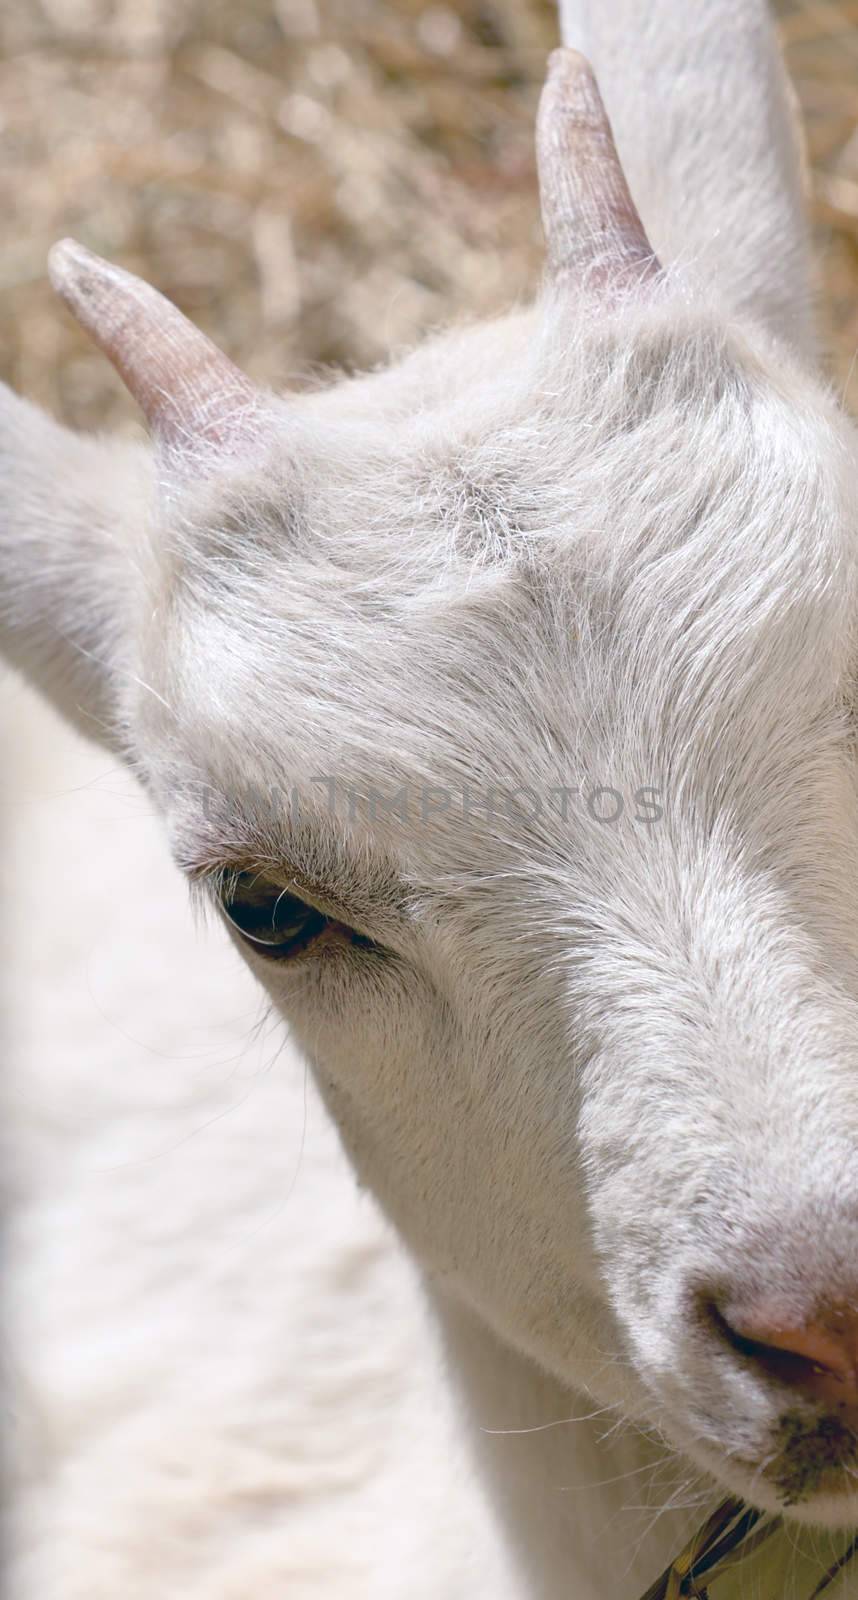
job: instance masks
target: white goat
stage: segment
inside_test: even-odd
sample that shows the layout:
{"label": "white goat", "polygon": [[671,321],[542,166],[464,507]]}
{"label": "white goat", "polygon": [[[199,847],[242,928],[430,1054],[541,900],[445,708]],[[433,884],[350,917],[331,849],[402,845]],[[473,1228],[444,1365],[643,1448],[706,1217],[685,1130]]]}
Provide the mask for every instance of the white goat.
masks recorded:
{"label": "white goat", "polygon": [[[815,375],[807,255],[790,109],[767,17],[759,0],[606,0],[565,6],[565,38],[588,52],[614,122],[625,177],[590,69],[572,49],[553,58],[537,135],[549,273],[533,310],[436,340],[389,371],[296,399],[261,394],[153,290],[70,244],[56,250],[54,283],[117,366],[151,422],[155,454],[73,437],[7,394],[1,455],[6,650],[80,727],[127,757],[167,821],[176,860],[224,911],[255,972],[300,1039],[353,1161],[417,1259],[470,1415],[521,1432],[474,1433],[528,1595],[633,1600],[725,1488],[793,1519],[795,1582],[819,1570],[812,1531],[858,1523],[858,913],[858,812],[852,730],[858,585],[855,435]],[[634,1473],[663,1471],[665,1512],[654,1529],[620,1518]],[[569,1486],[606,1479],[604,1528],[584,1522]]]}

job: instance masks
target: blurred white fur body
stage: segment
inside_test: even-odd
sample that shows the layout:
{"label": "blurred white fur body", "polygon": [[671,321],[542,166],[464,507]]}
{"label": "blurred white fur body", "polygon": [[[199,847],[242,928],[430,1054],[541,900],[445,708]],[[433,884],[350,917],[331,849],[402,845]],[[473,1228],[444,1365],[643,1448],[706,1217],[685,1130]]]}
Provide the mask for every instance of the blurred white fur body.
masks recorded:
{"label": "blurred white fur body", "polygon": [[[167,820],[176,859],[194,869],[232,842],[321,878],[336,866],[324,804],[315,806],[313,844],[286,837],[264,797],[332,771],[355,793],[504,781],[549,793],[559,777],[660,790],[670,814],[650,830],[626,815],[614,831],[584,817],[562,835],[544,812],[497,836],[480,817],[464,833],[451,809],[350,820],[349,844],[379,879],[394,861],[412,896],[394,931],[406,954],[395,972],[259,973],[308,1054],[353,1161],[420,1261],[528,1596],[627,1600],[662,1566],[723,1485],[779,1502],[759,1476],[780,1403],[716,1361],[687,1324],[687,1285],[717,1274],[730,1251],[802,1314],[858,1255],[858,933],[853,910],[858,808],[847,718],[858,596],[854,438],[812,372],[807,263],[791,122],[762,7],[698,6],[680,20],[665,0],[646,9],[620,1],[563,16],[596,63],[636,201],[668,273],[644,303],[624,297],[603,316],[595,274],[568,297],[549,287],[533,311],[440,339],[389,372],[253,414],[245,455],[210,473],[211,449],[151,469],[148,456],[73,442],[8,398],[9,652],[74,718],[130,755]],[[68,492],[55,514],[38,465],[49,455]],[[834,1526],[844,1502],[816,1498],[805,1520]],[[812,1248],[799,1271],[789,1241],[809,1233]],[[657,1486],[653,1499],[627,1493],[638,1472]],[[280,1572],[239,1575],[262,1595]]]}

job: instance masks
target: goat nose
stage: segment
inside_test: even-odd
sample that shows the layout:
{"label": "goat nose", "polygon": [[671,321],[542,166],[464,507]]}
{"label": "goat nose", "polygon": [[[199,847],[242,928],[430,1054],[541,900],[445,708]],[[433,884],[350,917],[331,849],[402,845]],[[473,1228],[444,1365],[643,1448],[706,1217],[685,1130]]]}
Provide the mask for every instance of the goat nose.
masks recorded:
{"label": "goat nose", "polygon": [[858,1308],[840,1303],[820,1308],[811,1320],[799,1326],[790,1326],[768,1315],[764,1309],[747,1309],[730,1305],[714,1309],[714,1322],[723,1338],[769,1377],[812,1399],[828,1404],[858,1408]]}

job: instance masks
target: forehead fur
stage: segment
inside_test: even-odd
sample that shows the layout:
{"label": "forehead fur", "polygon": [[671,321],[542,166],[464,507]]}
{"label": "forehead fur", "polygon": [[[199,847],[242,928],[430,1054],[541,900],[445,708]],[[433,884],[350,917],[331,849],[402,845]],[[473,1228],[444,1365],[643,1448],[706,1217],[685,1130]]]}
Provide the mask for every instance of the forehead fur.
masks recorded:
{"label": "forehead fur", "polygon": [[633,767],[638,781],[706,747],[726,718],[734,744],[766,745],[785,695],[805,723],[830,708],[848,663],[855,575],[844,427],[830,404],[761,341],[727,330],[717,317],[665,307],[625,308],[598,325],[543,304],[531,313],[442,338],[389,371],[284,405],[261,438],[254,463],[185,491],[172,510],[157,609],[171,618],[167,650],[145,665],[171,711],[148,710],[149,732],[167,769],[176,749],[214,786],[227,789],[242,776],[280,787],[336,771],[358,789],[374,785],[557,781],[589,764]]}

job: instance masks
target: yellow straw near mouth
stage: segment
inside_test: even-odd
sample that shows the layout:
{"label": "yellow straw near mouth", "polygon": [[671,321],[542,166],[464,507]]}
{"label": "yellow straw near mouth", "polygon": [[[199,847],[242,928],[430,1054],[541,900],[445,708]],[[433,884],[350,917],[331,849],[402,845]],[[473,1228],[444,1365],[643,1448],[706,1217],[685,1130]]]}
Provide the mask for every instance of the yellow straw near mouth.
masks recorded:
{"label": "yellow straw near mouth", "polygon": [[[728,1571],[733,1571],[783,1527],[783,1519],[751,1508],[738,1498],[729,1497],[713,1512],[663,1574],[646,1591],[640,1600],[719,1600],[713,1588]],[[807,1596],[805,1600],[818,1600],[858,1553],[858,1534]],[[781,1596],[772,1594],[769,1600],[781,1600]]]}

